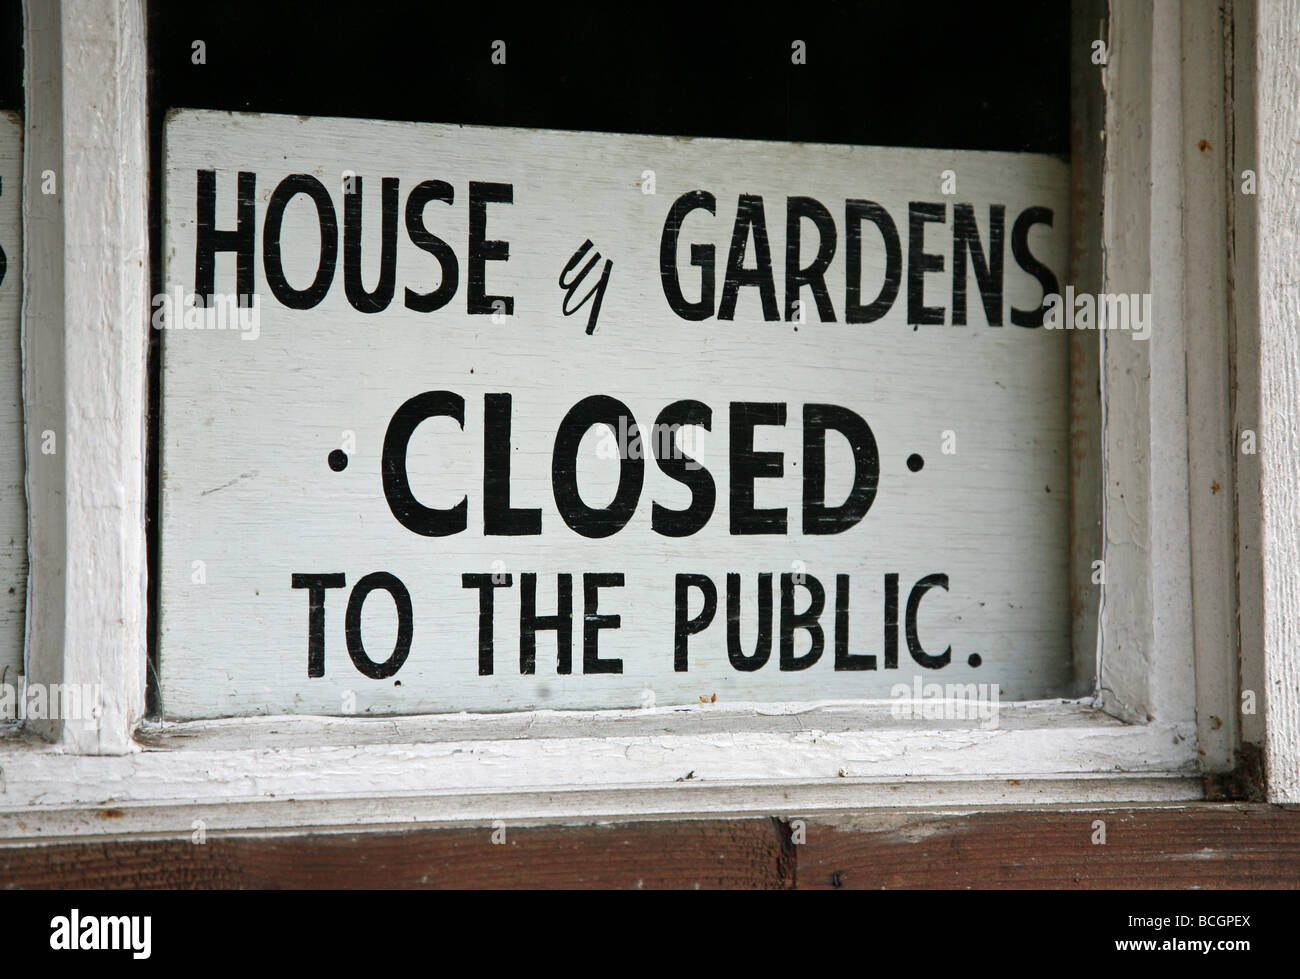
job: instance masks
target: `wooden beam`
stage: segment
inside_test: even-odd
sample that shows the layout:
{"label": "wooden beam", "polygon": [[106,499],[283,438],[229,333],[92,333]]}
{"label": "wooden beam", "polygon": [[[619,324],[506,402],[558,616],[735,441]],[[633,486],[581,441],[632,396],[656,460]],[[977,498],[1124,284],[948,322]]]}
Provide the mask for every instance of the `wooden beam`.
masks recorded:
{"label": "wooden beam", "polygon": [[1266,759],[1270,800],[1300,803],[1300,665],[1293,654],[1300,636],[1300,594],[1295,585],[1295,570],[1300,558],[1300,375],[1300,301],[1298,297],[1300,246],[1293,231],[1300,199],[1291,176],[1300,162],[1300,148],[1293,137],[1300,125],[1300,69],[1294,60],[1294,39],[1300,27],[1300,2],[1258,3],[1256,40],[1259,192],[1257,196],[1261,415],[1259,452],[1262,490],[1265,678]]}
{"label": "wooden beam", "polygon": [[514,827],[258,837],[209,837],[200,845],[193,838],[63,844],[0,850],[0,879],[10,888],[283,888],[402,889],[406,888],[787,889],[792,886],[793,864],[782,826],[775,819],[758,819],[687,822],[650,822],[591,827]]}
{"label": "wooden beam", "polygon": [[866,811],[850,815],[787,822],[764,818],[637,822],[597,826],[519,826],[254,836],[209,834],[201,845],[190,837],[136,838],[0,847],[0,878],[9,888],[599,888],[603,889],[1158,888],[1300,888],[1300,809],[1253,804],[1202,804],[1190,806],[1056,809],[966,813]]}
{"label": "wooden beam", "polygon": [[805,843],[797,848],[797,884],[800,889],[1001,888],[1137,889],[1220,888],[1294,888],[1300,885],[1300,810],[1260,805],[1209,805],[1192,807],[974,813],[967,815],[907,814],[808,821]]}
{"label": "wooden beam", "polygon": [[147,334],[149,322],[144,14],[140,0],[65,0],[27,4],[27,130],[25,195],[24,354],[31,567],[26,657],[27,684],[50,692],[65,684],[85,693],[95,707],[74,717],[31,718],[28,727],[78,754],[120,755],[135,750],[130,734],[144,712],[145,602],[144,474]]}

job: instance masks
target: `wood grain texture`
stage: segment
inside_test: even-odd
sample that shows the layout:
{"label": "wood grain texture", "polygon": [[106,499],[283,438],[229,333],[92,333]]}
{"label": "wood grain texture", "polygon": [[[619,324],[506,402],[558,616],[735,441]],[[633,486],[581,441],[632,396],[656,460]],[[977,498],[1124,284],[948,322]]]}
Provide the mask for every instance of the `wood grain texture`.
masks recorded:
{"label": "wood grain texture", "polygon": [[592,827],[504,827],[504,843],[492,843],[493,828],[261,838],[210,838],[202,845],[176,840],[88,844],[0,850],[0,887],[176,888],[290,888],[393,889],[415,888],[786,889],[793,885],[793,860],[783,827],[775,819],[758,819],[690,822],[654,822]]}
{"label": "wood grain texture", "polygon": [[1257,5],[1257,57],[1259,182],[1258,209],[1261,402],[1260,451],[1263,538],[1266,753],[1270,800],[1300,802],[1300,657],[1295,656],[1300,643],[1300,449],[1300,242],[1294,230],[1300,225],[1300,142],[1300,67],[1294,54],[1300,37],[1300,1],[1272,0]]}
{"label": "wood grain texture", "polygon": [[[88,758],[16,745],[0,754],[4,777],[0,822],[10,826],[4,810],[130,806],[164,806],[285,799],[358,799],[354,815],[367,820],[391,807],[388,796],[424,797],[419,818],[443,822],[498,817],[507,806],[509,818],[626,818],[642,813],[699,815],[782,810],[810,801],[806,811],[893,805],[900,780],[924,779],[905,790],[915,800],[962,802],[1081,802],[1200,799],[1191,730],[1158,725],[1126,726],[1084,711],[1029,711],[1018,730],[900,729],[868,722],[851,730],[820,730],[815,716],[801,714],[761,726],[739,719],[734,732],[703,713],[675,724],[669,709],[660,714],[675,731],[653,731],[651,716],[622,728],[599,716],[536,717],[536,732],[512,719],[479,722],[494,735],[486,740],[340,743],[350,725],[305,724],[280,732],[273,722],[193,740],[181,730],[128,757]],[[454,728],[476,720],[453,717],[451,726],[416,721],[415,730],[458,737]],[[1013,793],[972,773],[1000,773],[1021,783]],[[371,722],[374,730],[402,733],[386,721]],[[575,797],[570,790],[593,793],[598,799]]]}
{"label": "wood grain texture", "polygon": [[64,235],[65,239],[65,371],[67,479],[64,517],[67,529],[65,630],[61,682],[100,687],[99,715],[63,725],[58,735],[65,745],[85,753],[119,753],[133,750],[130,734],[144,710],[146,644],[145,439],[148,290],[147,169],[144,14],[142,1],[65,0],[62,6]]}
{"label": "wood grain texture", "polygon": [[1239,689],[1254,691],[1257,703],[1254,712],[1238,711],[1242,741],[1261,748],[1266,739],[1263,703],[1265,683],[1261,469],[1259,452],[1243,452],[1246,435],[1254,436],[1257,450],[1261,421],[1258,247],[1258,196],[1242,193],[1247,176],[1252,174],[1258,184],[1257,67],[1256,63],[1257,3],[1253,0],[1235,0],[1231,5],[1230,43],[1231,155],[1228,170],[1233,183],[1228,197],[1231,232],[1228,241],[1231,252],[1230,279],[1233,353],[1232,368],[1233,428],[1236,498],[1237,587],[1241,613],[1238,617],[1240,652]]}
{"label": "wood grain texture", "polygon": [[[1150,388],[1151,341],[1141,344],[1100,332],[1101,385],[1102,550],[1105,572],[1099,616],[1101,637],[1097,653],[1098,699],[1104,709],[1131,722],[1142,722],[1148,714],[1150,657],[1154,644],[1150,510],[1151,405]],[[1145,293],[1151,291],[1151,74],[1152,46],[1151,3],[1113,4],[1108,22],[1109,60],[1106,70],[1106,132],[1125,132],[1124,139],[1106,139],[1103,185],[1103,291]]]}
{"label": "wood grain texture", "polygon": [[[889,820],[871,817],[808,821],[807,843],[797,849],[800,888],[1156,888],[1294,888],[1300,885],[1300,811],[1262,806],[1204,806],[1166,809],[1040,811],[1005,814],[985,812],[962,816],[911,814]],[[1105,844],[1094,843],[1098,820],[1105,822]]]}
{"label": "wood grain texture", "polygon": [[[33,566],[27,654],[28,684],[69,684],[95,698],[97,708],[71,720],[33,719],[29,725],[43,736],[84,754],[111,754],[132,751],[131,732],[143,713],[146,652],[144,494],[148,272],[144,37],[141,1],[67,0],[58,4],[28,4],[28,127],[26,209],[28,239],[24,328],[25,387]],[[41,193],[46,170],[58,193]],[[54,452],[41,452],[48,431]]]}
{"label": "wood grain texture", "polygon": [[1182,210],[1185,280],[1182,320],[1185,325],[1188,422],[1187,498],[1190,506],[1191,609],[1195,655],[1198,730],[1197,738],[1204,771],[1228,771],[1235,767],[1240,715],[1236,576],[1234,438],[1231,413],[1232,357],[1228,319],[1229,284],[1228,199],[1236,188],[1227,181],[1228,142],[1224,106],[1224,13],[1217,4],[1181,6],[1183,65],[1196,64],[1196,71],[1183,70],[1182,145],[1185,201]]}
{"label": "wood grain texture", "polygon": [[0,673],[7,673],[6,682],[13,683],[22,669],[23,636],[27,581],[27,519],[25,493],[20,320],[23,277],[23,249],[21,211],[22,189],[22,121],[16,113],[0,113],[0,256],[0,379],[0,515]]}
{"label": "wood grain texture", "polygon": [[[24,262],[22,327],[23,399],[25,434],[30,567],[28,578],[25,641],[30,683],[61,683],[65,628],[65,584],[67,541],[65,510],[67,451],[57,452],[60,443],[66,451],[64,354],[65,246],[62,212],[66,174],[61,174],[63,155],[63,78],[61,5],[57,3],[25,3],[25,114],[24,173],[31,176],[23,186]],[[46,432],[53,433],[52,453],[41,452]],[[52,737],[56,732],[42,724],[41,734]]]}
{"label": "wood grain texture", "polygon": [[[1070,602],[1074,693],[1079,696],[1096,695],[1100,589],[1093,581],[1093,563],[1102,553],[1102,514],[1101,401],[1099,395],[1101,376],[1101,344],[1096,335],[1075,331],[1069,338],[1070,538]],[[1071,5],[1071,231],[1070,278],[1077,290],[1092,294],[1101,293],[1105,259],[1102,247],[1104,144],[1096,135],[1105,129],[1104,73],[1091,62],[1092,41],[1101,38],[1107,15],[1106,0],[1078,0]]]}
{"label": "wood grain texture", "polygon": [[1102,707],[1129,721],[1193,719],[1196,707],[1191,608],[1186,329],[1183,317],[1185,277],[1183,235],[1181,7],[1170,4],[1138,2],[1110,5],[1110,57],[1106,72],[1107,95],[1104,240],[1106,292],[1150,294],[1153,316],[1149,340],[1140,341],[1112,331],[1102,334],[1102,377],[1105,587],[1103,593],[1099,673]]}
{"label": "wood grain texture", "polygon": [[[502,129],[182,110],[169,115],[165,132],[165,283],[187,296],[198,288],[200,174],[215,170],[212,227],[236,228],[238,173],[255,174],[251,286],[260,300],[259,331],[166,328],[162,334],[160,662],[164,716],[177,719],[283,713],[364,714],[622,707],[723,701],[884,698],[918,672],[905,652],[897,671],[834,672],[830,652],[806,670],[733,670],[727,658],[725,574],[741,574],[740,642],[753,648],[756,574],[806,571],[827,589],[823,623],[829,652],[837,575],[851,575],[851,649],[878,655],[884,633],[885,573],[900,573],[900,608],[920,576],[943,573],[950,583],[922,606],[921,642],[952,646],[952,663],[925,680],[999,684],[1006,700],[1059,696],[1068,681],[1066,339],[1062,333],[1014,326],[1010,309],[1036,310],[1044,288],[1013,260],[1014,224],[1034,206],[1052,211],[1032,226],[1028,247],[1063,281],[1068,237],[1068,167],[1046,156]],[[561,521],[551,477],[554,436],[570,406],[595,393],[620,399],[646,433],[665,404],[698,398],[714,413],[693,454],[711,473],[719,494],[710,521],[688,537],[669,538],[651,530],[651,501],[677,510],[690,495],[651,464],[629,523],[606,540],[578,535]],[[835,320],[812,305],[804,323],[763,311],[755,288],[742,288],[734,313],[689,322],[670,309],[661,277],[662,230],[675,200],[698,189],[716,196],[716,216],[700,208],[684,218],[675,260],[692,301],[703,281],[687,257],[697,245],[715,253],[720,297],[741,194],[761,196],[777,281],[788,259],[787,198],[815,197],[840,228],[825,280]],[[396,231],[394,297],[364,316],[347,297],[344,264],[320,266],[320,218],[304,196],[273,217],[288,176],[309,173],[339,219],[328,234],[347,239],[344,172],[358,175],[350,200],[362,209],[359,265],[368,279],[379,261],[379,178],[398,182],[397,201],[421,180],[446,180],[455,200],[430,206],[426,219],[459,257],[462,285],[445,307],[424,314],[404,305],[403,289],[430,290],[438,266]],[[799,522],[803,404],[840,404],[868,421],[880,450],[880,489],[868,515],[844,533],[805,535]],[[393,679],[370,680],[351,666],[342,639],[347,590],[325,592],[324,675],[307,676],[308,592],[290,587],[293,574],[346,573],[346,589],[381,569],[403,581],[413,606],[410,654]],[[940,214],[923,241],[937,263],[923,294],[943,322],[917,326],[904,288],[877,322],[847,323],[846,200],[875,200],[893,217],[907,256],[897,268],[920,287],[921,233],[907,231],[910,202],[929,202]],[[540,635],[536,674],[519,674],[521,574],[537,573],[537,610],[554,613],[558,573],[625,572],[624,590],[602,592],[600,612],[621,615],[619,629],[601,634],[600,657],[622,659],[621,672],[556,674],[554,633]],[[405,459],[416,494],[436,508],[467,502],[467,527],[445,536],[418,536],[395,520],[382,488],[381,451],[395,411],[423,391],[449,391],[464,399],[463,426],[443,416],[421,426]],[[785,403],[787,423],[759,430],[760,450],[782,452],[785,476],[758,480],[756,506],[788,509],[788,531],[743,535],[727,523],[734,476],[728,406],[749,401]],[[466,310],[468,196],[475,180],[511,184],[513,202],[488,208],[488,237],[509,242],[509,260],[487,263],[488,292],[512,297],[514,313],[495,322]],[[484,448],[485,396],[511,394],[510,504],[540,508],[541,534],[491,535],[484,526],[485,471],[502,475]],[[954,326],[957,289],[956,204],[968,203],[989,248],[991,207],[1005,208],[1004,283],[990,327],[971,272],[963,271],[968,323]],[[586,316],[564,317],[557,277],[585,238],[614,263],[595,333],[585,334]],[[674,574],[703,573],[719,584],[720,613],[690,644],[688,671],[674,669]],[[596,425],[584,437],[577,467],[588,505],[609,502],[619,473]],[[464,588],[462,573],[512,575],[496,595],[494,671],[479,674],[479,593]],[[384,661],[398,636],[391,600],[382,594],[365,606],[365,646]],[[266,240],[279,241],[285,281],[302,290],[323,267],[319,304],[294,310],[278,298],[280,271],[262,258]],[[842,501],[852,483],[850,453],[837,435],[827,449],[826,499]],[[863,291],[875,295],[887,264],[879,233],[863,226]],[[215,255],[215,292],[237,292],[235,254]],[[347,444],[347,468],[332,472],[326,457]],[[574,616],[583,614],[582,579],[573,580]],[[807,220],[795,256],[813,251]],[[641,192],[645,172],[658,175],[654,194]],[[951,169],[957,185],[946,197],[942,174]],[[909,471],[909,454],[924,456],[924,470]]]}
{"label": "wood grain texture", "polygon": [[[187,839],[130,839],[0,848],[0,885],[10,888],[703,888],[784,889],[951,888],[1292,888],[1300,886],[1300,811],[1254,804],[1206,806],[960,813],[867,811],[850,816],[810,818],[803,825],[763,818],[641,822],[594,826],[506,826],[506,843],[492,844],[492,827],[339,834],[209,837],[201,846]],[[1106,821],[1106,844],[1093,844],[1096,820]]]}

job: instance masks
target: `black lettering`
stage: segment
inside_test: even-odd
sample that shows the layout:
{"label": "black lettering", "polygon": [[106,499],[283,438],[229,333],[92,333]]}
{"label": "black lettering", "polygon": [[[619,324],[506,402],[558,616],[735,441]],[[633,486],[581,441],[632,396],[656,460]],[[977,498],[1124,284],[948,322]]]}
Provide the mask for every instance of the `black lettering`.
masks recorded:
{"label": "black lettering", "polygon": [[254,289],[254,273],[256,204],[255,199],[256,173],[239,171],[237,181],[237,213],[235,230],[215,230],[216,172],[199,169],[197,173],[196,197],[197,201],[195,267],[196,292],[199,304],[206,307],[214,302],[215,252],[236,251],[236,288],[239,306],[249,306]]}
{"label": "black lettering", "polygon": [[[771,259],[762,198],[756,195],[740,194],[718,315],[718,320],[734,320],[739,288],[743,286],[756,286],[759,290],[765,321],[779,321]],[[751,227],[754,235],[756,264],[754,270],[743,267]]]}
{"label": "black lettering", "polygon": [[[275,189],[267,206],[263,238],[263,257],[266,279],[274,297],[287,308],[302,310],[313,308],[323,300],[331,285],[337,262],[338,241],[336,212],[328,191],[315,177],[307,174],[296,174],[285,177]],[[299,291],[290,286],[285,276],[281,256],[281,235],[284,212],[290,200],[299,193],[307,194],[316,205],[320,235],[320,254],[316,276],[309,288]]]}
{"label": "black lettering", "polygon": [[[867,422],[849,409],[829,404],[805,404],[803,410],[803,451],[804,469],[803,534],[827,534],[842,533],[858,523],[866,514],[875,499],[879,476],[879,456],[874,436]],[[854,477],[849,495],[843,504],[834,508],[825,506],[825,440],[827,430],[838,431],[850,444],[854,462]]]}
{"label": "black lettering", "polygon": [[[871,201],[850,199],[846,201],[845,216],[847,233],[846,254],[846,322],[855,324],[873,322],[886,315],[900,292],[902,273],[902,252],[897,228],[891,216],[881,205]],[[885,273],[880,292],[869,305],[861,306],[862,249],[861,240],[861,224],[863,220],[872,221],[880,231],[885,249]]]}
{"label": "black lettering", "polygon": [[947,647],[943,653],[935,655],[928,654],[920,644],[917,632],[917,620],[920,602],[928,590],[936,586],[948,591],[948,576],[944,574],[931,574],[920,579],[913,588],[909,596],[906,613],[906,637],[909,653],[918,664],[926,668],[937,669],[947,665],[951,658],[951,646]]}
{"label": "black lettering", "polygon": [[[811,288],[821,322],[834,322],[836,318],[825,282],[825,274],[836,252],[837,238],[835,223],[829,211],[817,200],[807,197],[789,197],[787,201],[786,254],[785,268],[786,321],[794,319],[793,309],[801,288],[806,285]],[[802,218],[811,220],[819,232],[817,253],[811,264],[805,268],[799,268]]]}
{"label": "black lettering", "polygon": [[839,671],[873,671],[877,669],[877,657],[871,654],[852,654],[849,650],[849,594],[850,576],[845,574],[837,574],[836,580],[835,627],[835,661],[834,670]]}
{"label": "black lettering", "polygon": [[973,207],[969,204],[954,204],[953,283],[953,305],[952,320],[954,325],[967,325],[966,269],[968,251],[975,274],[987,322],[991,326],[1002,326],[1002,314],[1005,205],[990,205],[990,241],[987,259],[981,245]]}
{"label": "black lettering", "polygon": [[715,245],[692,243],[690,263],[701,270],[701,294],[698,302],[690,303],[684,298],[676,264],[676,252],[682,224],[689,213],[697,209],[704,209],[711,215],[716,214],[716,199],[708,191],[696,190],[682,195],[675,201],[666,217],[661,237],[660,256],[660,273],[663,290],[670,307],[678,316],[689,321],[703,320],[713,315],[715,291]]}
{"label": "black lettering", "polygon": [[770,659],[772,642],[772,573],[762,573],[758,574],[758,596],[757,635],[754,654],[745,655],[740,644],[740,574],[728,573],[727,578],[727,637],[729,661],[734,669],[743,672],[750,672],[760,669]]}
{"label": "black lettering", "polygon": [[407,453],[410,439],[416,427],[427,418],[438,416],[451,417],[464,427],[464,399],[456,393],[447,391],[432,391],[422,393],[405,402],[394,415],[388,427],[384,440],[381,463],[383,488],[386,500],[395,518],[407,529],[422,536],[449,536],[465,530],[467,525],[467,498],[463,497],[453,508],[442,510],[424,506],[415,499],[410,486],[407,468]]}
{"label": "black lettering", "polygon": [[345,575],[341,573],[309,574],[294,573],[291,577],[291,588],[296,589],[307,589],[309,601],[308,646],[308,678],[324,677],[325,621],[324,594],[326,589],[336,589],[345,587]]}
{"label": "black lettering", "polygon": [[925,224],[945,221],[946,205],[938,203],[910,202],[909,207],[908,287],[908,325],[940,325],[944,323],[944,309],[940,307],[928,307],[924,305],[924,274],[929,271],[942,271],[944,266],[943,256],[939,254],[928,254],[923,251]]}
{"label": "black lettering", "polygon": [[[799,671],[809,668],[819,660],[824,648],[824,630],[818,621],[825,604],[825,593],[822,585],[814,576],[803,574],[802,583],[795,583],[792,573],[781,574],[780,671]],[[801,656],[795,657],[794,633],[796,629],[805,629],[811,638],[810,650]],[[810,598],[808,607],[797,615],[794,610],[794,590],[797,584],[808,590]]]}
{"label": "black lettering", "polygon": [[[678,573],[675,579],[674,671],[679,672],[688,671],[688,637],[702,631],[711,623],[717,611],[717,591],[713,581],[708,576],[701,574]],[[692,587],[698,589],[703,597],[703,608],[694,618],[689,616],[689,591]]]}
{"label": "black lettering", "polygon": [[670,510],[656,502],[652,504],[651,525],[655,532],[668,537],[683,537],[692,535],[702,529],[713,513],[716,501],[716,487],[710,472],[691,457],[677,451],[673,436],[674,432],[684,426],[697,426],[711,431],[712,412],[710,407],[698,401],[684,400],[667,405],[657,417],[652,438],[655,455],[660,468],[666,475],[690,488],[693,500],[686,510]]}
{"label": "black lettering", "polygon": [[886,573],[884,580],[884,669],[896,669],[898,665],[898,613],[899,575],[895,573]]}
{"label": "black lettering", "polygon": [[536,632],[541,631],[555,631],[557,635],[557,674],[572,674],[572,576],[568,574],[557,574],[557,614],[550,616],[537,616],[536,611],[536,573],[523,573],[521,577],[520,634],[520,674],[536,674]]}
{"label": "black lettering", "polygon": [[509,242],[486,239],[486,207],[488,203],[513,204],[513,186],[509,184],[469,182],[469,217],[467,311],[471,314],[493,314],[497,302],[502,303],[502,312],[507,315],[513,314],[513,296],[486,296],[485,265],[486,261],[509,261]]}
{"label": "black lettering", "polygon": [[512,574],[462,573],[462,589],[478,588],[480,593],[479,627],[478,632],[479,653],[478,658],[478,673],[482,676],[494,674],[494,589],[500,587],[512,587]]}
{"label": "black lettering", "polygon": [[618,629],[622,622],[619,614],[598,614],[598,590],[603,587],[624,587],[624,577],[623,573],[589,573],[583,575],[584,600],[583,653],[583,674],[622,674],[623,664],[621,659],[600,659],[598,652],[598,631],[604,629]]}
{"label": "black lettering", "polygon": [[422,294],[414,292],[409,287],[405,289],[405,306],[417,312],[432,312],[445,306],[455,294],[459,279],[458,261],[453,250],[445,241],[429,232],[424,223],[423,212],[429,201],[438,200],[450,205],[454,202],[454,190],[450,184],[436,179],[420,182],[411,192],[405,207],[405,220],[408,236],[414,245],[438,258],[441,270],[441,280],[437,288],[430,292]]}
{"label": "black lettering", "polygon": [[510,502],[511,455],[511,412],[512,396],[507,393],[484,394],[484,534],[495,536],[537,535],[541,533],[541,508],[512,508]]}
{"label": "black lettering", "polygon": [[362,282],[361,262],[362,236],[362,176],[356,176],[353,191],[344,194],[344,226],[343,239],[345,292],[349,303],[360,313],[377,313],[388,307],[394,295],[397,245],[397,222],[399,179],[386,177],[381,180],[381,251],[379,279],[373,292],[366,292]]}
{"label": "black lettering", "polygon": [[575,404],[561,422],[554,444],[552,464],[553,490],[557,506],[564,521],[574,531],[588,538],[603,538],[618,532],[629,522],[636,508],[644,482],[644,461],[640,454],[620,450],[620,471],[618,487],[613,500],[603,509],[589,508],[582,500],[577,487],[576,476],[577,453],[581,440],[589,428],[597,424],[606,424],[618,437],[622,421],[625,425],[629,443],[640,441],[640,434],[630,410],[616,399],[602,395],[592,395]]}
{"label": "black lettering", "polygon": [[592,247],[592,242],[587,238],[566,264],[559,277],[558,285],[567,292],[561,304],[561,311],[566,317],[575,314],[589,301],[594,300],[589,316],[585,333],[592,335],[597,323],[604,295],[612,270],[613,261],[607,258],[600,279],[584,297],[571,307],[571,302],[578,288],[602,257],[599,252],[594,252],[592,257],[574,279],[570,277],[583,257]]}
{"label": "black lettering", "polygon": [[786,419],[785,403],[733,402],[730,407],[730,468],[731,480],[730,509],[730,535],[786,534],[786,508],[754,509],[755,479],[781,477],[785,471],[781,452],[758,452],[753,449],[754,428],[759,425],[784,426]]}
{"label": "black lettering", "polygon": [[[358,670],[370,679],[385,679],[397,673],[409,655],[413,631],[412,605],[408,591],[399,579],[387,572],[374,572],[363,577],[353,589],[347,606],[345,628],[349,655]],[[398,616],[398,633],[394,651],[386,661],[377,664],[366,654],[361,635],[361,618],[363,605],[368,595],[376,589],[383,589],[392,596]]]}
{"label": "black lettering", "polygon": [[[1045,207],[1029,207],[1018,216],[1012,230],[1012,254],[1019,266],[1038,280],[1045,295],[1060,294],[1058,279],[1050,269],[1035,258],[1029,251],[1028,242],[1029,229],[1035,224],[1043,223],[1051,227],[1053,220],[1053,210]],[[1028,328],[1042,327],[1047,305],[1041,302],[1036,310],[1023,311],[1013,307],[1010,312],[1010,320],[1015,325]]]}

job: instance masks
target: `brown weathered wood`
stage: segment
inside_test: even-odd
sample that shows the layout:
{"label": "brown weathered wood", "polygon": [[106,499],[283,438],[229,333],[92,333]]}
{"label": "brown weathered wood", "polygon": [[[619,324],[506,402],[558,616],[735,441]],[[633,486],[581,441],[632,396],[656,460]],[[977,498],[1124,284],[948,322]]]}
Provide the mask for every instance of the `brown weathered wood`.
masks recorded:
{"label": "brown weathered wood", "polygon": [[[506,844],[492,844],[492,827],[263,837],[210,835],[202,846],[183,840],[126,839],[0,848],[0,885],[9,888],[606,888],[752,889],[1009,888],[1300,888],[1300,809],[1239,804],[1155,808],[1013,811],[962,814],[877,811],[805,820],[802,828],[768,819],[660,821],[579,827],[506,827]],[[1096,819],[1106,823],[1106,843],[1093,844]]]}
{"label": "brown weathered wood", "polygon": [[[1206,806],[1075,811],[991,812],[955,816],[911,813],[888,816],[859,816],[807,821],[805,843],[797,847],[798,888],[1072,888],[1300,888],[1300,809],[1250,805]],[[1105,844],[1093,844],[1096,820],[1105,821]]]}
{"label": "brown weathered wood", "polygon": [[270,837],[209,837],[201,846],[184,839],[70,843],[0,849],[0,885],[9,888],[301,888],[388,889],[421,888],[776,889],[792,887],[793,866],[783,828],[773,819],[749,819],[690,822],[653,822],[587,827],[505,827],[505,843],[492,843],[493,827]]}

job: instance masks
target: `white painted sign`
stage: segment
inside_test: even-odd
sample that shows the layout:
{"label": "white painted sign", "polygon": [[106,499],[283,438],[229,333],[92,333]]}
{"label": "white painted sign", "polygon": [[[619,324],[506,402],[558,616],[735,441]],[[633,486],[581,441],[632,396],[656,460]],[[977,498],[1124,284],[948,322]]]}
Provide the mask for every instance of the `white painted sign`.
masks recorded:
{"label": "white painted sign", "polygon": [[21,119],[16,113],[0,112],[0,449],[4,454],[0,467],[0,691],[22,671],[26,593],[27,550],[20,327],[23,270],[21,201],[23,129]]}
{"label": "white painted sign", "polygon": [[160,664],[164,713],[179,718],[269,713],[373,714],[879,698],[920,682],[997,684],[1004,700],[1059,695],[1068,672],[1066,334],[1041,328],[1045,294],[1061,291],[1067,269],[1068,165],[1032,155],[654,137],[180,111],[165,123],[165,296],[155,297],[155,325],[163,330]]}

